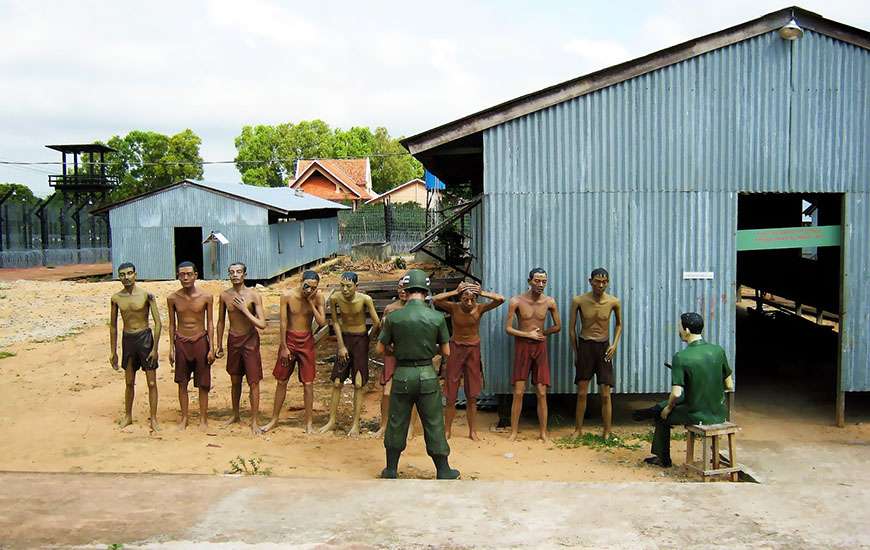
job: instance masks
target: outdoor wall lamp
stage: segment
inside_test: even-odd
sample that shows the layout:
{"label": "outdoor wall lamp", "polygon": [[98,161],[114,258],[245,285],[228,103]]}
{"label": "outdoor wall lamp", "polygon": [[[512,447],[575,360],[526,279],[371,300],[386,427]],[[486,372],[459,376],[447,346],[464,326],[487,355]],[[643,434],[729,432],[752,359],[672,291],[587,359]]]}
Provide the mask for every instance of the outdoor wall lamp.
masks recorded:
{"label": "outdoor wall lamp", "polygon": [[793,17],[787,24],[779,29],[778,33],[780,37],[786,40],[793,41],[799,39],[803,36],[803,30],[796,22]]}

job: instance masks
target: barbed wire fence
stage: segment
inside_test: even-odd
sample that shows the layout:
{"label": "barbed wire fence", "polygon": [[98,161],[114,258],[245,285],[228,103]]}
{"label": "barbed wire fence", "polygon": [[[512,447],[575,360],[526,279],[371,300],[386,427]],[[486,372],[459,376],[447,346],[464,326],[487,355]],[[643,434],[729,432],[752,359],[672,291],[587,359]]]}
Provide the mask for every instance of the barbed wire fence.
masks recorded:
{"label": "barbed wire fence", "polygon": [[104,218],[90,215],[86,207],[79,212],[81,247],[77,247],[76,222],[69,209],[60,207],[60,201],[51,204],[42,211],[46,230],[37,212],[37,204],[9,201],[1,207],[3,222],[0,234],[0,268],[22,268],[40,266],[99,263],[110,261],[109,235],[108,224]]}

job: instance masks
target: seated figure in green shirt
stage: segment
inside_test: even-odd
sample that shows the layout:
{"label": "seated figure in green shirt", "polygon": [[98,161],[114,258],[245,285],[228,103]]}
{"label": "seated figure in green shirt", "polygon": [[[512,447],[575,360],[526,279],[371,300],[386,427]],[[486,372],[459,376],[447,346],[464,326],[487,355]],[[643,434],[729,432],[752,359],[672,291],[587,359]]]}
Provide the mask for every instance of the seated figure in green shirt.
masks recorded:
{"label": "seated figure in green shirt", "polygon": [[702,338],[704,320],[699,313],[682,313],[680,320],[680,338],[689,345],[674,355],[672,362],[672,388],[668,399],[649,409],[634,412],[635,419],[655,418],[655,430],[651,451],[654,456],[645,459],[646,463],[669,468],[672,464],[670,454],[670,430],[672,425],[715,424],[727,421],[727,413],[724,392],[733,390],[732,372],[723,347],[707,342]]}

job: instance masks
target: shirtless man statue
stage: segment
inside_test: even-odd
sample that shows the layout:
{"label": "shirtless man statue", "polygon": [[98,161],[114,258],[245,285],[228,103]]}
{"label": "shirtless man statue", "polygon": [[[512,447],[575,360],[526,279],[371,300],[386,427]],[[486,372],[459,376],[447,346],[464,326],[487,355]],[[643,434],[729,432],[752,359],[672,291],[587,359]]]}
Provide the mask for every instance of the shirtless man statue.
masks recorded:
{"label": "shirtless man statue", "polygon": [[219,298],[219,317],[217,325],[217,349],[215,357],[220,358],[224,356],[223,339],[226,317],[229,316],[229,328],[227,342],[227,359],[226,368],[231,380],[232,417],[226,422],[227,426],[240,422],[240,404],[242,389],[242,378],[246,376],[249,387],[249,398],[251,410],[251,431],[253,435],[259,434],[258,418],[259,414],[260,382],[263,378],[259,330],[264,330],[266,326],[264,310],[260,294],[255,290],[245,286],[246,264],[239,262],[229,264],[228,273],[232,287],[223,291]]}
{"label": "shirtless man statue", "polygon": [[[134,399],[135,372],[141,368],[145,374],[149,392],[150,418],[151,431],[158,431],[157,413],[158,395],[156,380],[156,370],[158,366],[158,344],[162,326],[155,296],[137,287],[135,265],[126,261],[118,267],[118,277],[124,288],[111,297],[110,320],[110,363],[113,369],[119,370],[117,351],[117,323],[119,311],[122,318],[123,326],[121,367],[125,373],[125,418],[121,425],[122,429],[132,424],[132,407]],[[153,335],[149,326],[149,312],[154,321]]]}
{"label": "shirtless man statue", "polygon": [[316,272],[308,270],[303,272],[300,286],[282,294],[280,302],[280,334],[285,335],[281,342],[277,359],[273,372],[276,384],[272,418],[268,424],[261,429],[264,433],[277,425],[286,395],[287,387],[291,375],[298,365],[298,378],[303,387],[305,433],[313,433],[313,385],[316,375],[316,356],[315,343],[312,331],[312,319],[320,327],[326,325],[325,304],[322,294],[318,289],[320,278]]}
{"label": "shirtless man statue", "polygon": [[[505,301],[502,295],[481,290],[480,284],[461,282],[455,290],[441,293],[433,297],[433,302],[436,307],[449,313],[452,320],[453,332],[450,342],[450,353],[447,361],[445,378],[445,388],[447,406],[445,410],[445,430],[447,439],[450,439],[452,426],[456,411],[455,404],[458,392],[460,379],[463,379],[465,393],[467,400],[467,417],[470,439],[478,442],[482,438],[477,434],[476,412],[476,400],[483,386],[483,377],[480,352],[480,321],[483,314],[500,306]],[[478,296],[485,298],[489,301],[483,304],[478,304]],[[459,303],[449,301],[458,295]]]}
{"label": "shirtless man statue", "polygon": [[372,319],[372,333],[377,334],[380,327],[380,321],[372,298],[363,293],[357,292],[358,275],[352,272],[344,272],[341,278],[341,291],[330,296],[331,318],[337,341],[337,357],[330,377],[333,382],[333,388],[329,421],[319,432],[328,433],[335,428],[338,407],[344,380],[350,378],[354,385],[354,407],[351,428],[347,435],[356,437],[360,432],[360,418],[364,386],[368,381],[368,368],[370,336],[366,329],[366,314]]}
{"label": "shirtless man statue", "polygon": [[186,429],[189,418],[189,408],[188,385],[192,375],[195,386],[199,391],[200,427],[204,431],[207,427],[208,393],[211,386],[211,365],[216,357],[210,343],[214,340],[213,315],[213,299],[212,295],[197,288],[195,284],[197,277],[196,267],[192,262],[184,261],[177,266],[177,276],[182,288],[174,292],[167,298],[170,339],[174,343],[170,347],[170,362],[175,368],[174,380],[178,385],[178,394],[181,411],[181,417],[178,423],[179,429]]}
{"label": "shirtless man statue", "polygon": [[[611,392],[615,382],[613,360],[622,332],[621,305],[619,299],[605,292],[609,283],[609,273],[603,268],[597,268],[591,272],[589,280],[592,291],[573,297],[570,316],[570,337],[575,360],[577,395],[574,437],[582,435],[582,431],[589,387],[593,374],[597,377],[601,399],[601,409],[603,428],[603,436],[606,440],[611,434],[612,407]],[[610,323],[611,313],[615,318],[614,342],[610,343]],[[576,332],[576,324],[579,313],[581,329],[578,339]]]}
{"label": "shirtless man statue", "polygon": [[[537,409],[540,431],[540,439],[545,443],[549,442],[547,427],[547,389],[550,384],[550,373],[547,349],[547,336],[560,332],[561,324],[557,306],[554,299],[544,294],[548,279],[545,269],[538,267],[532,269],[529,274],[527,291],[510,299],[505,331],[515,337],[515,351],[512,381],[514,388],[511,412],[511,433],[508,440],[513,441],[517,439],[525,385],[530,375],[536,388],[537,400]],[[552,319],[552,326],[545,328],[548,312]],[[514,328],[514,317],[518,326]]]}
{"label": "shirtless man statue", "polygon": [[[385,352],[383,356],[383,368],[380,381],[382,388],[380,427],[373,437],[383,437],[386,431],[389,415],[389,404],[392,385],[392,377],[397,365],[392,346],[385,347]],[[397,288],[397,300],[386,306],[383,312],[383,319],[385,320],[391,312],[399,310],[403,308],[407,301],[407,294],[404,288],[404,278],[399,281]],[[411,431],[413,434],[414,420],[412,417],[411,426]]]}

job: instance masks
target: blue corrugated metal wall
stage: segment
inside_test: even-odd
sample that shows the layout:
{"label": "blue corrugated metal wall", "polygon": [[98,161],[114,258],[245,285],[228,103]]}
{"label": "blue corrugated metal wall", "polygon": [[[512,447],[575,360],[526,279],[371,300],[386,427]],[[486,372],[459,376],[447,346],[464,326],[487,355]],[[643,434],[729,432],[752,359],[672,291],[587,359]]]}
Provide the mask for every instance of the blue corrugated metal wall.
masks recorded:
{"label": "blue corrugated metal wall", "polygon": [[[661,366],[680,346],[676,331],[677,314],[684,310],[701,310],[707,318],[709,339],[722,344],[734,358],[737,194],[743,192],[866,192],[870,121],[867,82],[870,71],[869,52],[808,31],[800,41],[786,42],[772,32],[686,61],[488,129],[484,133],[484,226],[479,267],[485,286],[510,295],[524,290],[528,270],[538,264],[550,270],[550,293],[557,299],[566,326],[571,295],[587,290],[588,271],[601,265],[612,271],[612,292],[623,299],[627,331],[617,359],[617,392],[658,392],[667,390],[668,373]],[[845,389],[870,389],[867,317],[870,313],[870,293],[850,276],[847,280],[850,314],[843,335],[856,343],[844,349]],[[502,329],[506,310],[486,320],[484,356],[489,391],[508,392],[512,345]],[[565,334],[550,339],[555,392],[574,392],[572,354]],[[867,273],[867,254],[847,247],[847,273]],[[850,193],[846,196],[866,240],[870,220],[866,207]],[[683,281],[682,271],[714,271],[713,281]]]}
{"label": "blue corrugated metal wall", "polygon": [[[338,232],[337,217],[332,217],[274,224],[270,226],[270,272],[277,275],[299,266],[333,255],[338,249]],[[304,238],[300,240],[300,231],[304,232]]]}
{"label": "blue corrugated metal wall", "polygon": [[[112,259],[115,272],[120,263],[131,261],[136,264],[138,276],[142,279],[171,279],[175,278],[174,227],[202,226],[204,240],[211,230],[223,233],[230,242],[220,247],[218,268],[212,272],[210,261],[210,244],[203,247],[204,271],[203,278],[220,279],[225,278],[228,264],[233,261],[245,262],[249,279],[267,279],[315,259],[336,253],[337,229],[334,218],[325,218],[323,223],[332,227],[331,238],[323,238],[327,246],[332,243],[331,250],[317,240],[316,220],[306,221],[314,238],[306,239],[304,250],[288,253],[287,257],[276,259],[276,250],[271,228],[296,223],[268,225],[268,213],[266,209],[201,189],[188,186],[180,186],[113,209],[109,212],[112,235]],[[298,228],[296,246],[298,248]]]}
{"label": "blue corrugated metal wall", "polygon": [[870,252],[870,193],[850,193],[846,195],[844,233],[844,283],[843,292],[844,316],[841,336],[842,354],[841,366],[842,370],[842,380],[841,389],[848,391],[870,391]]}

